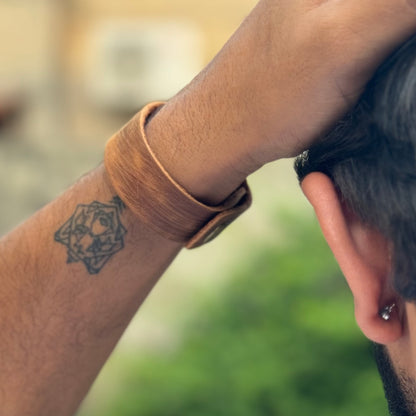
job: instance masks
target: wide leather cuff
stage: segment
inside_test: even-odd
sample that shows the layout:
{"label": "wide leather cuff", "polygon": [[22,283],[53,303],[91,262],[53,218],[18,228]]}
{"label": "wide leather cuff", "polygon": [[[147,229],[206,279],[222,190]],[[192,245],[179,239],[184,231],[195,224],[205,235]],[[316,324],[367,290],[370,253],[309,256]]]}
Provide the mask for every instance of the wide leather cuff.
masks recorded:
{"label": "wide leather cuff", "polygon": [[196,199],[171,177],[161,164],[150,147],[145,132],[145,126],[147,119],[164,103],[156,102],[147,105],[125,126],[107,142],[105,153],[105,166],[113,186],[118,195],[132,212],[152,229],[167,239],[183,243],[188,248],[196,248],[212,240],[252,204],[252,196],[246,181],[221,204],[217,206],[211,206],[204,204]]}

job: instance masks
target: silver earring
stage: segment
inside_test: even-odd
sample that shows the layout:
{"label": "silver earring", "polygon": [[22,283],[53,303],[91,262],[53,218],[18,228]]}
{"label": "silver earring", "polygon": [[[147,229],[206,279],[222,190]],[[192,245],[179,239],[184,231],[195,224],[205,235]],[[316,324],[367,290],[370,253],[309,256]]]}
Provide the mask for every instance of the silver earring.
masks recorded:
{"label": "silver earring", "polygon": [[386,321],[388,321],[391,319],[391,315],[393,310],[396,306],[395,302],[391,305],[389,305],[385,307],[381,310],[379,314],[382,319]]}

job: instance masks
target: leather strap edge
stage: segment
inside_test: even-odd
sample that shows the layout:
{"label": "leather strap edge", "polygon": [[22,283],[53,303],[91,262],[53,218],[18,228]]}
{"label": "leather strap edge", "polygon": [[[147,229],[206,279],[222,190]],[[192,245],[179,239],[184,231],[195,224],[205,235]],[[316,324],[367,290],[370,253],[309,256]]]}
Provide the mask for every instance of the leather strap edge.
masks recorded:
{"label": "leather strap edge", "polygon": [[197,200],[172,178],[159,161],[150,147],[144,130],[147,119],[165,103],[159,102],[149,104],[108,141],[105,149],[104,162],[106,170],[111,182],[117,193],[131,211],[157,233],[168,239],[185,244],[187,248],[196,248],[211,240],[250,206],[252,197],[246,181],[221,204],[217,206],[208,206]]}

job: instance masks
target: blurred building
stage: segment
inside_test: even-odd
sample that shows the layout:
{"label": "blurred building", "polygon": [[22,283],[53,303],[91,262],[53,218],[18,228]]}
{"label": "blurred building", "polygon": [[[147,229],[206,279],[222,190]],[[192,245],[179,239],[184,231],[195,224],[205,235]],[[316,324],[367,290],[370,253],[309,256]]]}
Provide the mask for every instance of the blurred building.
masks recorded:
{"label": "blurred building", "polygon": [[67,136],[72,140],[86,140],[103,139],[144,103],[153,99],[166,99],[187,83],[215,53],[254,4],[255,0],[235,0],[202,2],[189,0],[1,0],[0,6],[0,124],[4,125],[20,116],[20,135],[42,140]]}

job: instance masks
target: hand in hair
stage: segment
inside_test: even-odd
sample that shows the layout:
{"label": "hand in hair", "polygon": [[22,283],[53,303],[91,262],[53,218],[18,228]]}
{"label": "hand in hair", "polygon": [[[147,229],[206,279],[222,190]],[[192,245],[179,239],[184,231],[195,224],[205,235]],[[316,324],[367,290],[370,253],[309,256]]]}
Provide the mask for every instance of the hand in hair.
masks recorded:
{"label": "hand in hair", "polygon": [[202,198],[217,202],[224,198],[243,181],[245,177],[266,163],[280,158],[294,156],[310,146],[318,136],[340,118],[356,100],[377,66],[416,30],[416,1],[366,0],[262,0],[211,63],[190,85],[169,101],[148,126],[148,133],[152,146],[167,169],[189,191]]}

